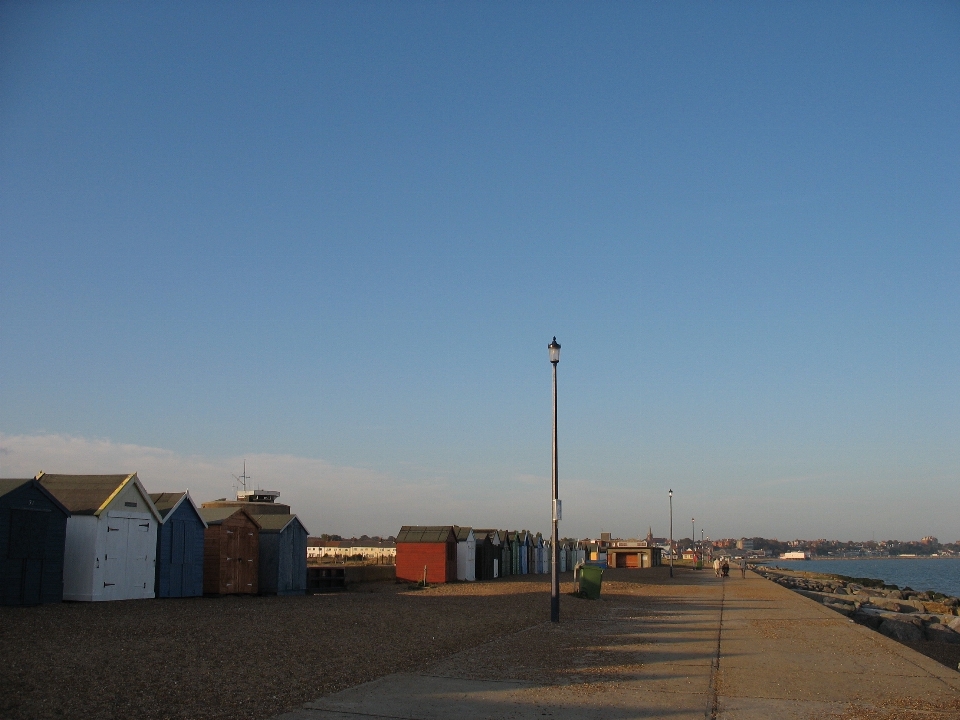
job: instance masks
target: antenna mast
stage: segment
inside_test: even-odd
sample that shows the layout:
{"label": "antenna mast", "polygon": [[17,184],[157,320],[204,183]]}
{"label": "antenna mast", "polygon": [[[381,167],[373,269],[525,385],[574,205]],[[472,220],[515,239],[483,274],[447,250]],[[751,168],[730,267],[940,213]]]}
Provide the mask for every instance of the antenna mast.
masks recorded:
{"label": "antenna mast", "polygon": [[232,475],[238,483],[238,487],[242,486],[244,493],[248,487],[246,481],[252,479],[252,477],[246,474],[245,465],[245,458],[243,464],[243,471],[240,476]]}

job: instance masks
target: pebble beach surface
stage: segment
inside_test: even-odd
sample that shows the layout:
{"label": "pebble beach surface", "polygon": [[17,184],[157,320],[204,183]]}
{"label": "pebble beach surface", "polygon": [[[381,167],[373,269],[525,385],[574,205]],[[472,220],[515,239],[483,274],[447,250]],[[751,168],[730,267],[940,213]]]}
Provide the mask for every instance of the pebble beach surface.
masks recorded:
{"label": "pebble beach surface", "polygon": [[[295,597],[236,597],[144,600],[101,603],[68,603],[24,608],[0,607],[0,719],[78,718],[265,718],[314,698],[394,672],[416,669],[462,650],[543,622],[549,613],[549,575],[507,578],[491,583],[458,583],[421,589],[394,583],[371,584],[343,593]],[[590,602],[564,595],[563,614],[569,620],[590,612]],[[561,588],[566,594],[573,591],[569,580]]]}

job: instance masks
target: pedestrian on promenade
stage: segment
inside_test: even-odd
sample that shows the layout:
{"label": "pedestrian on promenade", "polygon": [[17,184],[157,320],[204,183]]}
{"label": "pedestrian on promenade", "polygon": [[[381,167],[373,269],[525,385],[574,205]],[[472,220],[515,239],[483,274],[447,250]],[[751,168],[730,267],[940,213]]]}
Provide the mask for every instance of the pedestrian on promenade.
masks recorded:
{"label": "pedestrian on promenade", "polygon": [[722,577],[727,577],[729,574],[729,566],[728,559],[724,558],[721,565]]}
{"label": "pedestrian on promenade", "polygon": [[740,559],[739,564],[740,569],[742,578],[745,578],[745,574],[747,566],[747,562],[745,557]]}
{"label": "pedestrian on promenade", "polygon": [[720,557],[713,559],[713,567],[715,572],[715,576],[719,578],[721,576],[720,563]]}

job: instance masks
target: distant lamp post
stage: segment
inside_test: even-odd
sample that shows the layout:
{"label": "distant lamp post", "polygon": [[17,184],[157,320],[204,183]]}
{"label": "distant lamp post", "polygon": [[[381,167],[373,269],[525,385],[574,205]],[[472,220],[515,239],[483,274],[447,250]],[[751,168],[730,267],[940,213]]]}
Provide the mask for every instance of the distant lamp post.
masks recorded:
{"label": "distant lamp post", "polygon": [[554,336],[552,343],[548,345],[550,363],[553,367],[553,443],[552,466],[552,545],[551,596],[551,622],[559,623],[559,607],[560,601],[558,569],[559,563],[558,536],[558,522],[560,514],[560,502],[558,498],[558,463],[557,440],[557,366],[559,362],[561,347]]}
{"label": "distant lamp post", "polygon": [[693,559],[696,567],[696,562],[697,554],[696,550],[695,533],[695,518],[691,518],[692,528],[691,540],[693,552]]}
{"label": "distant lamp post", "polygon": [[668,492],[670,512],[670,535],[669,539],[670,559],[670,577],[673,578],[674,553],[673,538],[672,504],[673,492],[671,488]]}

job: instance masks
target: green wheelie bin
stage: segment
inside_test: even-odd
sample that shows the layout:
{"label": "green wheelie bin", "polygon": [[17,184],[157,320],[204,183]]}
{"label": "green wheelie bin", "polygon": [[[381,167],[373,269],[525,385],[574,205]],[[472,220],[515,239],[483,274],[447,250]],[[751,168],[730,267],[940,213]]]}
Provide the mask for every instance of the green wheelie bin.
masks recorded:
{"label": "green wheelie bin", "polygon": [[602,581],[603,569],[594,565],[584,565],[580,567],[579,580],[579,590],[581,595],[589,599],[600,599]]}

